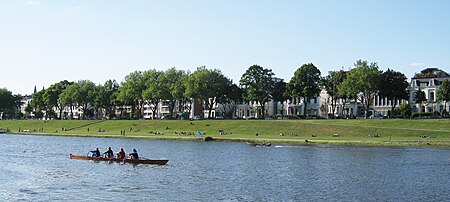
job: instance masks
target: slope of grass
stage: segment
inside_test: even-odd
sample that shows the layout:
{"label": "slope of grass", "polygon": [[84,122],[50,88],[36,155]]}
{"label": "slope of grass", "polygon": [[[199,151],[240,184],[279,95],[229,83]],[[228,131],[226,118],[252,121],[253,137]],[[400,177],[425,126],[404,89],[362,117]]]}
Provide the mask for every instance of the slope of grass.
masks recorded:
{"label": "slope of grass", "polygon": [[[292,143],[310,143],[341,144],[388,145],[429,145],[450,146],[450,119],[437,119],[403,120],[398,119],[386,120],[359,120],[212,120],[190,121],[166,120],[112,120],[108,121],[94,120],[52,120],[48,121],[36,120],[0,120],[0,128],[9,128],[11,133],[82,136],[129,138],[179,139],[198,139],[199,137],[195,135],[197,131],[203,132],[205,136],[210,136],[216,139],[232,141],[266,141]],[[125,131],[125,135],[121,135],[121,131]],[[333,134],[338,134],[338,137],[333,137]],[[102,129],[105,132],[97,132]]]}

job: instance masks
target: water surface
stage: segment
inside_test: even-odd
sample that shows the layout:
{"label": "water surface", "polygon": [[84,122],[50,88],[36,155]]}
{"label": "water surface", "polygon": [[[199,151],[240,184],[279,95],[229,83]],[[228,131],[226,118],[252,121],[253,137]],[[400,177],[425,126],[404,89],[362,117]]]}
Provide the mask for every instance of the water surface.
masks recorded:
{"label": "water surface", "polygon": [[[53,201],[57,200],[110,201],[219,201],[362,201],[450,201],[450,150],[445,148],[413,147],[371,147],[274,145],[269,148],[259,148],[242,143],[220,142],[170,141],[158,141],[134,139],[123,139],[10,135],[2,134],[0,138],[0,147],[5,152],[0,157],[0,200]],[[124,164],[68,159],[69,153],[84,155],[98,146],[103,153],[109,145],[116,151],[122,146],[129,153],[133,147],[139,150],[140,155],[149,158],[166,158],[170,161],[165,166]]]}

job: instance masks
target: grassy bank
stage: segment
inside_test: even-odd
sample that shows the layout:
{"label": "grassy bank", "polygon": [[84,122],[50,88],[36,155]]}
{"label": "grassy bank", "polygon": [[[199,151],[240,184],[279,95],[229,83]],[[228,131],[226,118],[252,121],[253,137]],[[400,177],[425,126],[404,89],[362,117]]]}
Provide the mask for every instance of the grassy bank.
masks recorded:
{"label": "grassy bank", "polygon": [[[169,139],[184,139],[188,140],[199,139],[195,134],[200,130],[206,136],[210,136],[216,139],[226,141],[266,141],[282,143],[303,144],[340,144],[363,145],[412,145],[450,146],[450,119],[392,120],[378,120],[209,120],[193,121],[159,120],[155,121],[145,120],[112,120],[108,121],[92,120],[52,120],[48,121],[36,120],[0,120],[0,128],[7,128],[13,133],[71,136],[82,136],[128,138]],[[125,135],[121,135],[121,131],[125,131]],[[333,134],[338,134],[336,138]]]}

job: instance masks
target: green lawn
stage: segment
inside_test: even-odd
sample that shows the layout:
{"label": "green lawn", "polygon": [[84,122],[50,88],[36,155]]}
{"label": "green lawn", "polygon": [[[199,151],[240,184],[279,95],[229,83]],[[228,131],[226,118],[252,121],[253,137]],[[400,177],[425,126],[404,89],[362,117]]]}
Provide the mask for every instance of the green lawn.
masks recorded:
{"label": "green lawn", "polygon": [[[206,133],[202,136],[210,136],[216,139],[232,141],[267,141],[283,143],[300,143],[305,144],[307,139],[308,143],[348,144],[377,145],[423,145],[450,146],[450,119],[431,119],[409,120],[394,119],[390,120],[369,120],[360,119],[356,120],[212,120],[190,121],[166,120],[112,120],[108,121],[92,120],[52,120],[48,121],[36,120],[0,120],[0,128],[8,128],[13,133],[56,135],[68,135],[85,136],[131,138],[178,139],[200,139],[195,135],[187,135],[188,133],[194,134],[198,131]],[[121,130],[126,132],[125,136],[121,135]],[[187,133],[186,135],[176,134],[181,132]],[[96,132],[101,129],[106,132]],[[338,134],[338,137],[333,137],[333,134]],[[217,131],[223,131],[222,135]]]}

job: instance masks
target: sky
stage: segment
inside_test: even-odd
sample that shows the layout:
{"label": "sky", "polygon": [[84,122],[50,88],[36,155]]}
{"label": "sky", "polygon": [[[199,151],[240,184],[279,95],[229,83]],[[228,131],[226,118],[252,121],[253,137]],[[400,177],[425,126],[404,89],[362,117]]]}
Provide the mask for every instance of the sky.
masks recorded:
{"label": "sky", "polygon": [[450,1],[444,0],[283,0],[276,1],[254,0],[143,0],[126,1],[104,0],[0,0],[0,88],[6,88],[14,94],[32,94],[35,85],[39,90],[63,80],[73,81],[88,80],[101,85],[110,78],[122,83],[125,76],[132,72],[152,69],[165,70],[172,67],[193,72],[199,66],[220,70],[236,84],[246,69],[255,64],[272,70],[276,77],[289,81],[297,68],[306,63],[312,63],[319,68],[324,77],[330,71],[351,68],[358,59],[377,62],[381,70],[392,69],[402,72],[409,78],[426,67],[435,67],[450,72]]}

